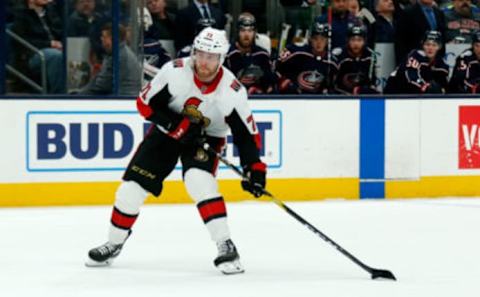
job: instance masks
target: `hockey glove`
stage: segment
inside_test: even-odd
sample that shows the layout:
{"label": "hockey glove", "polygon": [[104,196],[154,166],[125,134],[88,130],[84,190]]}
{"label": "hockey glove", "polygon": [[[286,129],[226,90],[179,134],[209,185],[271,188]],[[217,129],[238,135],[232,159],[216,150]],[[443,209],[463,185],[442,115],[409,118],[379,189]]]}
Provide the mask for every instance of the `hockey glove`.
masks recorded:
{"label": "hockey glove", "polygon": [[167,135],[178,141],[183,144],[188,145],[196,145],[202,138],[203,130],[201,125],[192,122],[188,117],[184,117],[176,127],[171,131]]}
{"label": "hockey glove", "polygon": [[263,195],[266,182],[266,164],[261,162],[257,162],[248,167],[244,169],[245,174],[250,179],[246,180],[242,180],[241,184],[243,189],[244,190],[249,192],[257,198]]}

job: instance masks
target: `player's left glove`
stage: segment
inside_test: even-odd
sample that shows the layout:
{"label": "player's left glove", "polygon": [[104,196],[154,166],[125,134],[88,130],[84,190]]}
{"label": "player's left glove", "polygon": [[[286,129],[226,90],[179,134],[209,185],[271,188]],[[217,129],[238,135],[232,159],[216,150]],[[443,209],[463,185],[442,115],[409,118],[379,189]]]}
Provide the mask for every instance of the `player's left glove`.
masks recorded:
{"label": "player's left glove", "polygon": [[241,184],[243,189],[249,192],[257,198],[264,194],[264,190],[266,183],[266,164],[261,162],[257,162],[245,168],[244,171],[249,180],[242,180]]}

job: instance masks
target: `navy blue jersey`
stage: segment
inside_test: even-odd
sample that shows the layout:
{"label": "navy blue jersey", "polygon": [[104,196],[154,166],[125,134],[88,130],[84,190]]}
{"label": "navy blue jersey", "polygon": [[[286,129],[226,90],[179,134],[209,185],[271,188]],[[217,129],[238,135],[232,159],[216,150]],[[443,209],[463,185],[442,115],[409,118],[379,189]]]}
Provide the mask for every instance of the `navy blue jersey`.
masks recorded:
{"label": "navy blue jersey", "polygon": [[330,91],[332,87],[337,68],[336,58],[332,55],[329,60],[326,52],[322,55],[314,55],[310,45],[302,46],[288,45],[285,51],[281,54],[279,59],[276,64],[276,70],[280,78],[279,89],[281,93],[313,93],[326,93]]}
{"label": "navy blue jersey", "polygon": [[449,69],[447,64],[439,57],[431,61],[428,59],[423,50],[412,50],[405,61],[401,63],[388,79],[384,92],[387,93],[405,94],[428,93],[444,93],[448,84],[448,77]]}
{"label": "navy blue jersey", "polygon": [[361,55],[357,57],[353,56],[347,49],[343,49],[338,53],[336,55],[338,62],[338,72],[335,81],[335,89],[338,93],[345,94],[376,93],[375,84],[376,80],[375,65],[376,61],[374,52],[366,46]]}
{"label": "navy blue jersey", "polygon": [[461,53],[457,58],[453,73],[449,83],[449,92],[454,93],[477,93],[477,87],[480,82],[480,59],[474,54],[472,49],[470,48]]}
{"label": "navy blue jersey", "polygon": [[193,45],[188,45],[184,47],[177,52],[176,55],[177,58],[182,58],[189,57],[191,54],[191,52]]}
{"label": "navy blue jersey", "polygon": [[144,41],[144,57],[147,62],[148,63],[153,66],[157,68],[161,68],[165,63],[171,60],[170,56],[163,47],[161,43],[158,40],[146,39]]}
{"label": "navy blue jersey", "polygon": [[276,86],[276,77],[272,70],[269,53],[264,49],[256,45],[253,45],[251,51],[243,54],[234,43],[230,48],[225,60],[224,65],[235,74],[238,79],[247,89],[251,93],[264,93],[268,90],[270,91]]}

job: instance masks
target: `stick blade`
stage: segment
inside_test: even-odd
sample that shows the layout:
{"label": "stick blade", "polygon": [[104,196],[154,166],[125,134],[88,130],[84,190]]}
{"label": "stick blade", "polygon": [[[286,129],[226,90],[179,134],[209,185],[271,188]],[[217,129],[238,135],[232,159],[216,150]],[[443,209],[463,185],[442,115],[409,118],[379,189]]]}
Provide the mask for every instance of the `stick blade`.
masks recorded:
{"label": "stick blade", "polygon": [[384,279],[396,281],[396,277],[393,274],[393,273],[387,270],[376,269],[372,269],[371,274],[371,278],[374,279]]}

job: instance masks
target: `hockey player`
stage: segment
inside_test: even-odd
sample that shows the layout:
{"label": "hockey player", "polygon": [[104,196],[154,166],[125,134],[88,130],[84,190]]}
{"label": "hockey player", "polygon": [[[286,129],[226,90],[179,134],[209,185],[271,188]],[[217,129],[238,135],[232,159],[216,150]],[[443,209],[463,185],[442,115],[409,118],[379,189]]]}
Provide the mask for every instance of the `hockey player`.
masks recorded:
{"label": "hockey player", "polygon": [[225,61],[225,66],[233,72],[242,84],[246,87],[249,94],[255,94],[270,93],[275,89],[276,77],[273,72],[270,61],[270,55],[265,49],[255,44],[256,34],[256,21],[254,16],[247,12],[243,12],[239,17],[237,23],[238,35],[236,41],[231,45]]}
{"label": "hockey player", "polygon": [[241,182],[243,189],[250,192],[256,197],[260,197],[266,182],[266,166],[259,158],[260,139],[257,128],[247,101],[247,93],[245,89],[230,71],[222,66],[229,45],[224,31],[211,28],[206,28],[195,38],[191,57],[168,62],[144,89],[137,99],[137,108],[143,117],[155,124],[148,133],[130,162],[116,193],[108,239],[106,243],[89,251],[87,266],[100,266],[109,265],[120,252],[131,231],[133,225],[139,214],[139,210],[149,192],[155,196],[159,196],[162,190],[162,182],[173,170],[179,158],[182,162],[183,178],[187,191],[194,200],[212,239],[218,247],[218,256],[214,261],[215,266],[223,273],[230,274],[240,273],[244,271],[239,261],[239,254],[230,236],[224,199],[219,192],[215,176],[219,160],[198,146],[201,139],[220,153],[225,143],[225,137],[230,127],[240,155],[240,163],[250,180]]}
{"label": "hockey player", "polygon": [[384,91],[387,94],[419,94],[423,93],[438,94],[445,93],[448,82],[448,76],[449,68],[440,55],[440,50],[442,46],[442,38],[440,32],[436,31],[427,31],[422,41],[422,48],[410,52],[405,61],[398,66],[392,73],[388,79]]}
{"label": "hockey player", "polygon": [[368,94],[378,93],[375,87],[376,81],[375,67],[376,59],[375,53],[371,49],[366,46],[366,29],[362,26],[353,25],[348,29],[347,38],[347,42],[345,48],[334,54],[336,54],[338,62],[338,73],[335,80],[335,89],[338,93],[347,95]]}
{"label": "hockey player", "polygon": [[281,55],[276,64],[276,70],[279,76],[279,92],[286,94],[296,94],[300,93],[323,94],[328,93],[332,88],[335,75],[337,71],[337,66],[335,57],[328,53],[328,41],[329,29],[328,25],[318,22],[314,22],[312,26],[308,45],[299,47],[293,44],[288,45],[286,49]]}
{"label": "hockey player", "polygon": [[478,87],[480,83],[480,31],[476,31],[472,36],[472,47],[466,50],[457,57],[455,66],[449,84],[449,92],[454,93],[471,93],[475,94],[480,91]]}

